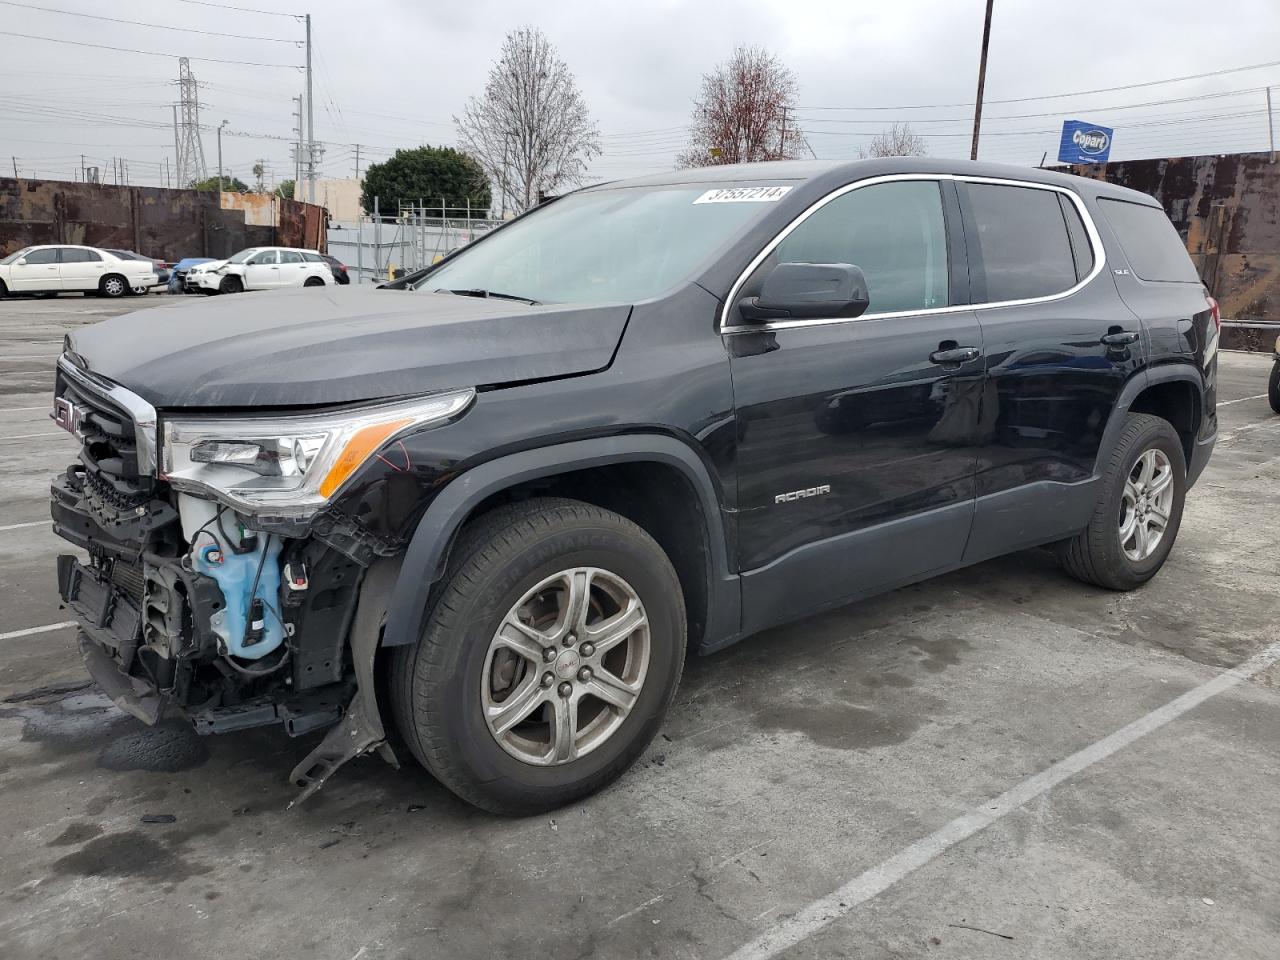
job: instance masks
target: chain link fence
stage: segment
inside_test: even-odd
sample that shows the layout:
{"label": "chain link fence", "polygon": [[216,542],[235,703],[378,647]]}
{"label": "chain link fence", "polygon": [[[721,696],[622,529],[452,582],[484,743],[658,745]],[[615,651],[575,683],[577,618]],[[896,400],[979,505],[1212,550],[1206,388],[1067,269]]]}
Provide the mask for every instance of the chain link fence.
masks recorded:
{"label": "chain link fence", "polygon": [[355,283],[378,283],[428,266],[499,225],[503,221],[487,217],[487,209],[447,206],[442,202],[421,201],[416,204],[404,204],[394,212],[383,211],[375,198],[374,212],[360,216],[355,226],[331,226],[328,232],[328,252],[343,262]]}

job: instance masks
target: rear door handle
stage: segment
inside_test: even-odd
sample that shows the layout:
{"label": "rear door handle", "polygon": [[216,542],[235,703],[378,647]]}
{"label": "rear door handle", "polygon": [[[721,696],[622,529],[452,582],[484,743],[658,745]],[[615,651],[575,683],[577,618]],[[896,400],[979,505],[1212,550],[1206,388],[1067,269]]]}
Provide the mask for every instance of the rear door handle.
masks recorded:
{"label": "rear door handle", "polygon": [[1106,334],[1099,339],[1101,343],[1108,346],[1121,346],[1130,345],[1137,342],[1140,336],[1139,332],[1127,331],[1117,331]]}
{"label": "rear door handle", "polygon": [[958,347],[950,349],[942,349],[935,351],[929,355],[930,362],[937,364],[960,364],[977,360],[980,355],[980,350],[975,347]]}

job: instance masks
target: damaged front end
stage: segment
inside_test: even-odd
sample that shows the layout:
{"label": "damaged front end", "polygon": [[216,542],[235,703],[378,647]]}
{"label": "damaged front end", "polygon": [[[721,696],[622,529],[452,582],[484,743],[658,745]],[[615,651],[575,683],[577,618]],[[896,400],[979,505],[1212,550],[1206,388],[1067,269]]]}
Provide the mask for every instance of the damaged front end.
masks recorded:
{"label": "damaged front end", "polygon": [[409,431],[447,422],[465,411],[473,392],[458,391],[397,403],[268,417],[157,413],[137,395],[83,370],[68,355],[59,361],[54,420],[82,440],[80,458],[52,483],[51,508],[56,533],[87,552],[88,560],[67,554],[57,558],[59,593],[79,621],[81,654],[94,680],[121,709],[152,725],[170,713],[186,716],[204,735],[280,723],[292,737],[330,726],[329,736],[295,768],[291,777],[307,796],[347,759],[376,748],[393,764],[374,696],[373,667],[385,611],[399,566],[399,545],[378,541],[353,520],[331,508],[331,501],[351,476],[387,443]]}

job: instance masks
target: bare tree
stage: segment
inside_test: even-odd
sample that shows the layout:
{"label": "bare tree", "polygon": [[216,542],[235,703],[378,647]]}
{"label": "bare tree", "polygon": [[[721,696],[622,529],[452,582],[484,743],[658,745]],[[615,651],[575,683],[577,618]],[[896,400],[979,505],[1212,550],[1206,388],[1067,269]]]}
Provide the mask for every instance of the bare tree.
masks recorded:
{"label": "bare tree", "polygon": [[908,123],[895,123],[892,126],[874,137],[865,150],[859,150],[859,158],[871,158],[901,156],[927,156],[928,150],[924,138],[914,133]]}
{"label": "bare tree", "polygon": [[809,152],[809,146],[795,118],[795,104],[798,86],[793,72],[763,48],[739,46],[728,60],[703,76],[700,94],[694,103],[688,148],[677,157],[677,164],[685,167],[795,158]]}
{"label": "bare tree", "polygon": [[462,151],[477,159],[500,193],[504,213],[509,201],[517,214],[537,203],[540,193],[551,193],[565,185],[581,183],[589,160],[600,153],[598,134],[574,78],[545,35],[533,27],[522,27],[506,35],[498,58],[490,70],[483,96],[469,98],[461,117],[454,116]]}

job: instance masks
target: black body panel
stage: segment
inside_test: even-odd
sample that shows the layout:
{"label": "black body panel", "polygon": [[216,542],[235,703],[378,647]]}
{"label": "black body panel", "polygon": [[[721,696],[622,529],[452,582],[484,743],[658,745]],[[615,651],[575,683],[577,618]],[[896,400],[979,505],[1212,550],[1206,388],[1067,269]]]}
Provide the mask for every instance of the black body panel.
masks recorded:
{"label": "black body panel", "polygon": [[509,301],[423,292],[405,295],[356,287],[268,292],[158,308],[115,318],[69,333],[69,349],[85,360],[88,370],[129,388],[157,407],[209,408],[298,407],[336,404],[418,394],[458,387],[529,381],[585,373],[607,367],[625,330],[629,306],[535,307]]}

